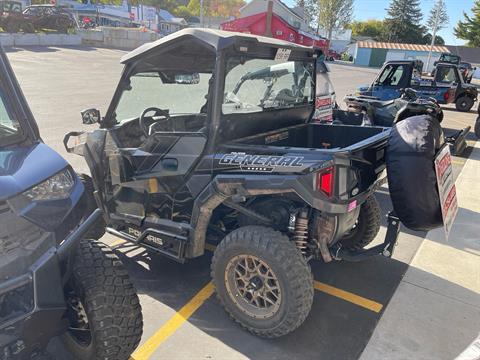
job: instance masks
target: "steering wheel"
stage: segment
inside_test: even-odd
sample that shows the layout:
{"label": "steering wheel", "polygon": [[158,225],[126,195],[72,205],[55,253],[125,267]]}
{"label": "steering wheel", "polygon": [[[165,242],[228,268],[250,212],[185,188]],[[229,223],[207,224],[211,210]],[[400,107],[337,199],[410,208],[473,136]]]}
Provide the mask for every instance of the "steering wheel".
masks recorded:
{"label": "steering wheel", "polygon": [[[154,115],[150,116],[152,118],[156,116],[160,116],[164,117],[164,121],[169,121],[170,119],[169,112],[166,110],[160,109],[156,107],[149,107],[142,112],[139,118],[139,126],[146,136],[149,136],[151,127],[154,124],[147,125],[146,120],[146,115],[154,111]],[[157,119],[154,123],[158,121]]]}

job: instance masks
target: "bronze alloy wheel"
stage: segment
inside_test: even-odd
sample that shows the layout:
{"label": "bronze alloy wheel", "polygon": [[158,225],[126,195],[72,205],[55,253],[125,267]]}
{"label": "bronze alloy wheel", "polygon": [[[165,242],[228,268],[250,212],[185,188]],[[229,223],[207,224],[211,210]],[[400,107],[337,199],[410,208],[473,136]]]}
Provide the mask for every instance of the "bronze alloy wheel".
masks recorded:
{"label": "bronze alloy wheel", "polygon": [[265,319],[273,317],[278,311],[280,307],[282,299],[282,291],[278,281],[277,277],[269,265],[254,255],[239,255],[231,258],[225,270],[225,283],[227,291],[232,301],[246,314],[254,318]]}

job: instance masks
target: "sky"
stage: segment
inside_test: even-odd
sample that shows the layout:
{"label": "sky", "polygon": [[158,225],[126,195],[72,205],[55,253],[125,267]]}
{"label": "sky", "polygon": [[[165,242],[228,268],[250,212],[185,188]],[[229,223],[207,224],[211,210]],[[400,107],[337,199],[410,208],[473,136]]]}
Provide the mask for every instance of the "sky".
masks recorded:
{"label": "sky", "polygon": [[[438,34],[443,38],[448,45],[462,45],[466,42],[455,37],[453,33],[453,29],[456,25],[458,21],[463,19],[463,11],[471,15],[471,9],[473,6],[474,0],[445,0],[450,21],[446,28],[442,29]],[[387,10],[390,0],[354,0],[354,19],[359,20],[376,19],[380,20],[384,19],[387,13],[386,8]],[[424,15],[424,22],[425,22],[436,0],[421,0],[421,8]],[[284,2],[290,6],[294,6],[295,0],[284,0]]]}

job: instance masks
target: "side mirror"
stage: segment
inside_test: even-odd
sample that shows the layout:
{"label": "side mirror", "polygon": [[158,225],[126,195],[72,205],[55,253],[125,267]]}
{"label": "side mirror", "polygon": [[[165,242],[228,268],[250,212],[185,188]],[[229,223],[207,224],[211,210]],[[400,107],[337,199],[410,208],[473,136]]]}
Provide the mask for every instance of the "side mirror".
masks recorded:
{"label": "side mirror", "polygon": [[81,111],[81,115],[83,124],[91,125],[92,124],[99,123],[101,119],[100,112],[98,109],[97,109],[92,108]]}

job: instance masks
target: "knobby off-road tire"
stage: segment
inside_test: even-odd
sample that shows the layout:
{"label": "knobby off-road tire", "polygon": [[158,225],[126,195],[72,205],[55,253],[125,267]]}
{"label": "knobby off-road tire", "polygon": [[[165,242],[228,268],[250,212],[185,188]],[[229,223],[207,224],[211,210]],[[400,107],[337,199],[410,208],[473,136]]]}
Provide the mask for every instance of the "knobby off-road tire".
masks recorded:
{"label": "knobby off-road tire", "polygon": [[[306,260],[293,243],[284,234],[267,227],[254,225],[239,228],[227,235],[216,249],[212,260],[211,271],[212,278],[215,285],[217,296],[229,315],[244,328],[255,335],[268,338],[276,338],[284,335],[296,329],[302,324],[309,313],[313,302],[313,279],[310,267]],[[268,291],[276,286],[278,290],[275,303],[265,310],[247,303],[247,299],[238,292],[234,282],[229,281],[232,268],[236,277],[243,267],[233,267],[237,260],[247,258],[255,260],[261,273],[268,269],[267,273],[277,280],[267,280],[268,286],[258,285],[259,293],[263,290]]]}
{"label": "knobby off-road tire", "polygon": [[[85,188],[86,204],[85,218],[86,218],[96,210],[98,206],[94,197],[94,191],[95,191],[92,179],[88,175],[84,174],[78,174]],[[105,233],[106,223],[103,217],[99,217],[96,222],[92,225],[86,234],[84,238],[99,240]]]}
{"label": "knobby off-road tire", "polygon": [[380,226],[380,207],[374,195],[370,195],[367,199],[361,206],[357,223],[355,227],[347,234],[341,240],[342,245],[350,249],[355,250],[362,249],[373,241],[379,232]]}
{"label": "knobby off-road tire", "polygon": [[61,338],[67,350],[79,360],[127,360],[138,345],[140,341],[143,329],[143,322],[141,308],[137,294],[127,272],[119,258],[106,246],[94,240],[81,240],[73,259],[73,270],[72,275],[67,285],[66,294],[68,306],[69,329]]}
{"label": "knobby off-road tire", "polygon": [[474,98],[473,100],[470,96],[464,95],[463,95],[456,100],[455,105],[457,110],[463,112],[468,112],[473,107],[474,103]]}

